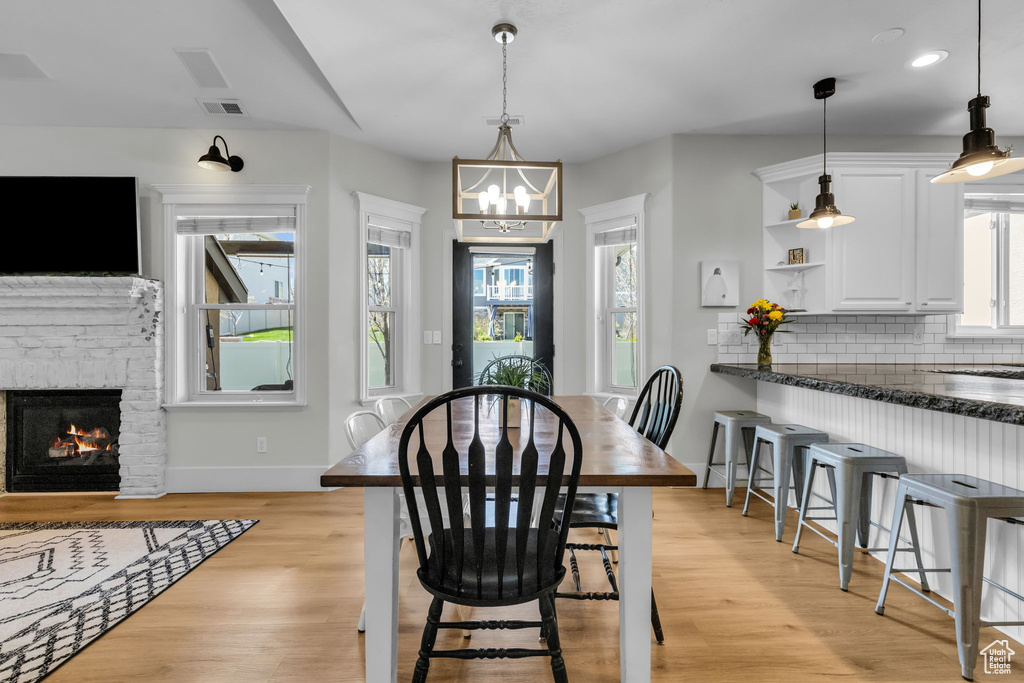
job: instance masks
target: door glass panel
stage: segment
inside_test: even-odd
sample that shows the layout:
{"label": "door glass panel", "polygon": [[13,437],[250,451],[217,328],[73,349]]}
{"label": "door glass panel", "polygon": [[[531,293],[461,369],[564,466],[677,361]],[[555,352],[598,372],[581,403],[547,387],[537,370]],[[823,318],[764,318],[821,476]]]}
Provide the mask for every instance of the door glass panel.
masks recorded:
{"label": "door glass panel", "polygon": [[1024,305],[1024,214],[1010,213],[1009,217],[1008,236],[1007,240],[1009,253],[1006,261],[1008,265],[1008,324],[1015,326],[1024,325],[1024,310],[1021,310]]}
{"label": "door glass panel", "polygon": [[990,227],[992,214],[983,213],[967,217],[964,222],[964,312],[961,318],[961,324],[966,325],[988,326],[992,325],[992,310],[989,302],[994,298],[992,290],[993,231]]}
{"label": "door glass panel", "polygon": [[473,254],[474,281],[473,338],[472,361],[473,377],[477,379],[486,364],[494,358],[511,355],[534,356],[534,349],[532,325],[533,313],[533,254]]}

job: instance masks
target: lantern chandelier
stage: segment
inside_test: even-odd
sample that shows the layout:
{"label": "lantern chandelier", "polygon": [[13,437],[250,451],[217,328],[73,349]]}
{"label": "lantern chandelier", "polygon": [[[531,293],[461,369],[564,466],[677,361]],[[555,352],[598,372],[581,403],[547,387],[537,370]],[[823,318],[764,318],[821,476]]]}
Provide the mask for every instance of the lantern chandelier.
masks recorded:
{"label": "lantern chandelier", "polygon": [[[496,143],[486,157],[481,160],[453,158],[453,216],[461,241],[493,241],[546,242],[556,223],[562,220],[562,162],[531,162],[524,159],[513,144],[507,111],[507,47],[517,35],[516,27],[505,22],[492,27],[492,35],[502,46],[502,113]],[[477,227],[498,232],[499,236],[483,234]]]}

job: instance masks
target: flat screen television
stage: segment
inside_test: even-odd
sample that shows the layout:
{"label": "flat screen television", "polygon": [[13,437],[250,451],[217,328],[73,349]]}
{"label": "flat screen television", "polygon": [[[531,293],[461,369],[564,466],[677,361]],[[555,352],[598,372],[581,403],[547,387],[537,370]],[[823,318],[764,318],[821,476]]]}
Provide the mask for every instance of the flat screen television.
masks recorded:
{"label": "flat screen television", "polygon": [[137,275],[140,271],[141,255],[137,179],[132,177],[0,176],[0,196],[5,206],[4,224],[8,235],[21,235],[24,240],[9,240],[7,249],[0,249],[0,275]]}

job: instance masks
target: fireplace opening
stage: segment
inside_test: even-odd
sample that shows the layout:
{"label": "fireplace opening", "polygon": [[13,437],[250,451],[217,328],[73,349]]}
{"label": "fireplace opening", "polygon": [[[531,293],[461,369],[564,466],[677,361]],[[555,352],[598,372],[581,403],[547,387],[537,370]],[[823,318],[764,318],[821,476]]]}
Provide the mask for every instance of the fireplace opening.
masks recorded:
{"label": "fireplace opening", "polygon": [[118,441],[120,430],[121,390],[81,390],[37,391],[7,391],[7,448],[6,452],[7,490],[11,492],[116,491],[119,487]]}

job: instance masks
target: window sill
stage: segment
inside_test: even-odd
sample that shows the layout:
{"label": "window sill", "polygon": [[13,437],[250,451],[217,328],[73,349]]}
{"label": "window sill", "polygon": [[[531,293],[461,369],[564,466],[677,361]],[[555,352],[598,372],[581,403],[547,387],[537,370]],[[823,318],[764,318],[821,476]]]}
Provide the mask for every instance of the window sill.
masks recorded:
{"label": "window sill", "polygon": [[263,400],[265,401],[197,401],[170,403],[162,404],[162,408],[169,412],[218,409],[236,411],[240,410],[249,411],[296,411],[305,409],[308,405],[304,402],[275,402]]}

